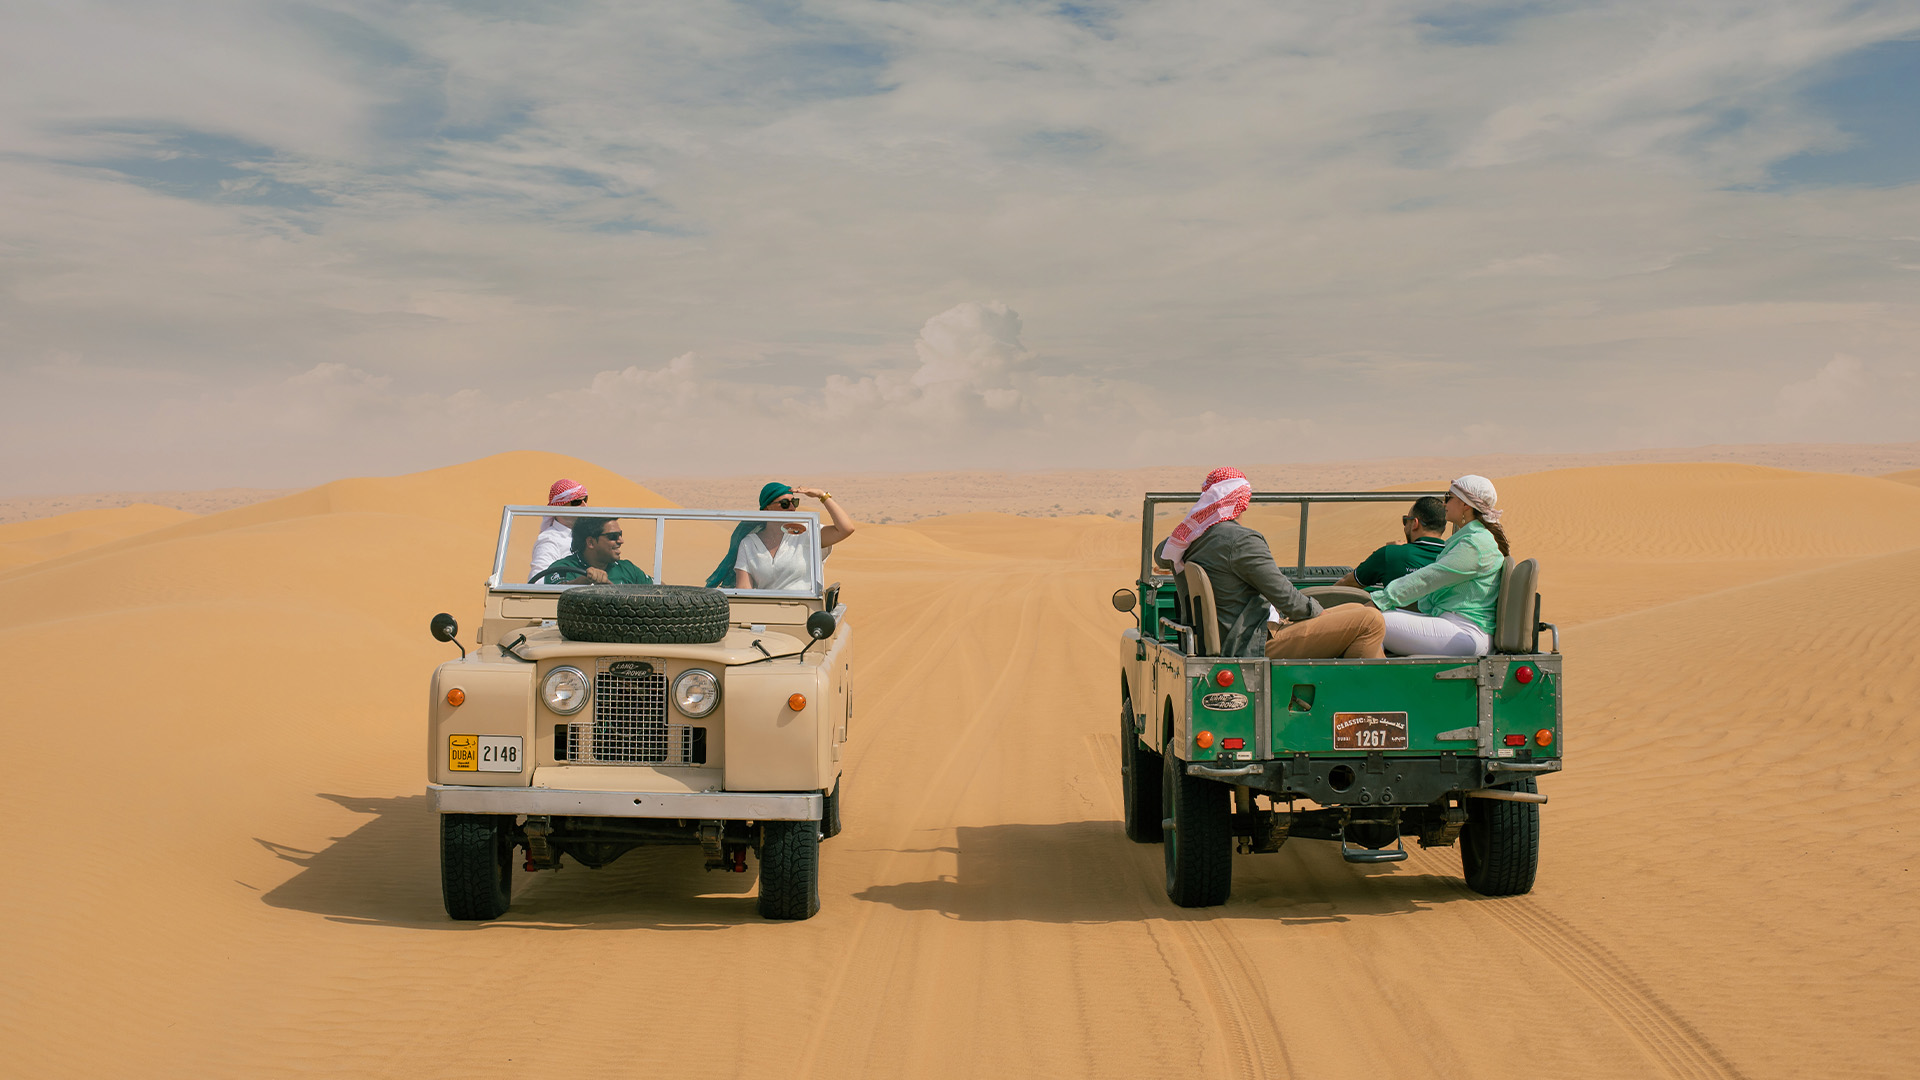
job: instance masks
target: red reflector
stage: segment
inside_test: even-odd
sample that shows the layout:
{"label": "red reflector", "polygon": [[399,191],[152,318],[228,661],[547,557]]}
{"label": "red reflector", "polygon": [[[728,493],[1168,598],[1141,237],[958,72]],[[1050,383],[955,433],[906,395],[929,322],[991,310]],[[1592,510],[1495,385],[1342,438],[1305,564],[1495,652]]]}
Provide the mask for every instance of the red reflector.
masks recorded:
{"label": "red reflector", "polygon": [[1231,670],[1223,669],[1216,673],[1215,680],[1217,684],[1223,687],[1229,687],[1234,684],[1235,680],[1234,674]]}
{"label": "red reflector", "polygon": [[1522,684],[1529,684],[1533,679],[1536,671],[1531,667],[1523,666],[1518,669],[1515,674],[1516,681]]}
{"label": "red reflector", "polygon": [[1510,746],[1521,746],[1525,744],[1527,740],[1526,736],[1519,734],[1510,734],[1505,736],[1505,745]]}
{"label": "red reflector", "polygon": [[1244,749],[1244,739],[1235,737],[1223,739],[1221,745],[1223,749],[1234,750]]}

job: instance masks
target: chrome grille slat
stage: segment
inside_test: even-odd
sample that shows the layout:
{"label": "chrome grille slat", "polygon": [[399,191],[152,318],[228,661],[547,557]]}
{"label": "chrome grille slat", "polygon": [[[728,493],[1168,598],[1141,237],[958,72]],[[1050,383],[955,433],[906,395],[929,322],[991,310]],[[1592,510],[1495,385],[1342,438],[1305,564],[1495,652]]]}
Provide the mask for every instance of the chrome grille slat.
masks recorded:
{"label": "chrome grille slat", "polygon": [[660,665],[646,661],[648,672],[640,676],[612,672],[614,664],[633,665],[632,657],[600,657],[596,661],[592,720],[567,724],[566,760],[580,763],[650,765],[691,763],[693,755],[693,727],[668,723],[667,678]]}

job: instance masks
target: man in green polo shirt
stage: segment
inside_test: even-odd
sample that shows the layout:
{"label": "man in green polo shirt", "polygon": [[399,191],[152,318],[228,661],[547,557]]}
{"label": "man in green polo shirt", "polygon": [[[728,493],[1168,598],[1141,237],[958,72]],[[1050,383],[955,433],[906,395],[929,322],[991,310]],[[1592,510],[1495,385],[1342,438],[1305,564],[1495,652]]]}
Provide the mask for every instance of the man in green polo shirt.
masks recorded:
{"label": "man in green polo shirt", "polygon": [[1443,535],[1446,525],[1444,500],[1427,495],[1415,501],[1407,514],[1401,518],[1406,544],[1384,546],[1376,550],[1336,584],[1345,586],[1377,589],[1413,571],[1433,563],[1444,544]]}
{"label": "man in green polo shirt", "polygon": [[571,537],[572,554],[556,561],[534,577],[536,584],[652,584],[652,579],[636,565],[620,557],[624,537],[618,519],[580,517],[574,524]]}

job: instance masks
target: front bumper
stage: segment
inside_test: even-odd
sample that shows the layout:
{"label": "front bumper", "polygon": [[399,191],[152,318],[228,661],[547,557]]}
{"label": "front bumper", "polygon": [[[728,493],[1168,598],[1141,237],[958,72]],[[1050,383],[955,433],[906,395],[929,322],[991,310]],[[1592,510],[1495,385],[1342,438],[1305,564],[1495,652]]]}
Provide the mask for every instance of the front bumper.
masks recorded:
{"label": "front bumper", "polygon": [[823,815],[823,797],[818,793],[700,792],[614,792],[532,788],[483,787],[429,784],[427,790],[431,807],[436,813],[503,814],[703,820],[820,820]]}

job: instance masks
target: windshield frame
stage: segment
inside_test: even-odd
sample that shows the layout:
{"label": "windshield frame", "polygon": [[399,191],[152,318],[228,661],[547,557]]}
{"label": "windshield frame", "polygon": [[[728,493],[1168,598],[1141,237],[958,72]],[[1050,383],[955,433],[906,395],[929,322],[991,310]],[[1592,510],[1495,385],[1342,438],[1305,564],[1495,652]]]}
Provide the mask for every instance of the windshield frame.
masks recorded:
{"label": "windshield frame", "polygon": [[[1250,498],[1253,504],[1300,504],[1296,569],[1304,572],[1306,565],[1309,506],[1314,503],[1357,503],[1411,501],[1428,496],[1443,497],[1448,494],[1446,489],[1436,490],[1380,491],[1359,492],[1345,491],[1313,492],[1254,492]],[[1156,506],[1172,504],[1192,505],[1201,497],[1201,492],[1149,492],[1144,494],[1142,541],[1139,582],[1171,581],[1172,575],[1158,571],[1153,562]]]}
{"label": "windshield frame", "polygon": [[737,525],[744,521],[778,522],[804,524],[817,588],[794,590],[739,589],[729,586],[719,589],[730,597],[754,599],[823,599],[825,592],[825,574],[818,513],[811,511],[694,510],[673,508],[585,507],[521,504],[503,506],[493,562],[487,585],[489,594],[553,595],[583,586],[572,584],[536,584],[503,580],[514,518],[560,516],[554,512],[564,510],[569,517],[599,517],[632,520],[651,520],[655,526],[650,577],[659,583],[665,551],[666,523],[673,520],[702,521],[722,521]]}

